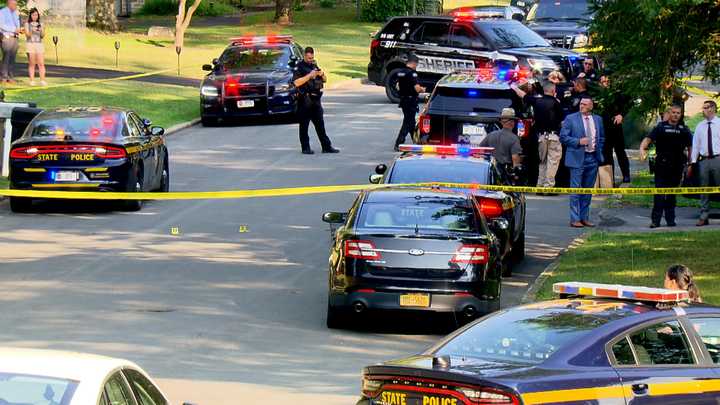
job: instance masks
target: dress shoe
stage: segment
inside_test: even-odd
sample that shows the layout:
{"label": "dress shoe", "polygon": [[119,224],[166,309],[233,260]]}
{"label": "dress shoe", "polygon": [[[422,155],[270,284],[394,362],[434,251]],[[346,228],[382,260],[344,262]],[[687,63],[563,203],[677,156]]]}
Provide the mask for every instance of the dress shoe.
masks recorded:
{"label": "dress shoe", "polygon": [[674,221],[668,221],[667,224],[668,227],[676,227],[676,222]]}
{"label": "dress shoe", "polygon": [[592,223],[588,221],[583,220],[582,222],[581,220],[582,225],[584,225],[586,227],[594,227],[596,226]]}
{"label": "dress shoe", "polygon": [[339,153],[340,151],[341,150],[331,147],[330,148],[324,149],[323,148],[322,153]]}
{"label": "dress shoe", "polygon": [[656,228],[660,227],[660,224],[658,223],[654,223],[654,222],[650,224],[649,228],[653,229]]}
{"label": "dress shoe", "polygon": [[310,155],[314,154],[314,151],[311,149],[303,149],[302,152],[302,154]]}
{"label": "dress shoe", "polygon": [[571,227],[576,228],[584,228],[585,225],[581,222],[571,222],[570,225]]}
{"label": "dress shoe", "polygon": [[700,219],[696,224],[696,226],[700,227],[701,226],[705,226],[709,225],[709,220],[707,219]]}

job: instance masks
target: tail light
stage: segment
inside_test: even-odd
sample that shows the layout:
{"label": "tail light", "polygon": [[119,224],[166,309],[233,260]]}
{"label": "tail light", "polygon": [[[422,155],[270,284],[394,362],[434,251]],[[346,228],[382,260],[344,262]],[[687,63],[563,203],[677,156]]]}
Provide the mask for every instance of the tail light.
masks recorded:
{"label": "tail light", "polygon": [[376,248],[372,241],[358,240],[346,240],[344,245],[345,251],[345,257],[353,258],[357,259],[376,260],[380,259],[381,257],[380,253],[376,251]]}
{"label": "tail light", "polygon": [[487,264],[489,258],[487,245],[470,245],[464,244],[456,251],[454,256],[451,261],[454,263],[477,264]]}
{"label": "tail light", "polygon": [[118,159],[126,157],[126,149],[117,147],[101,146],[103,147],[95,147],[94,153],[98,158],[105,159]]}
{"label": "tail light", "polygon": [[479,198],[478,201],[480,210],[484,216],[488,219],[496,218],[502,215],[505,211],[500,200],[489,198]]}
{"label": "tail light", "polygon": [[370,46],[370,50],[371,52],[375,50],[376,48],[380,46],[380,40],[378,39],[372,39]]}
{"label": "tail light", "polygon": [[429,134],[431,129],[431,122],[430,117],[425,115],[421,115],[419,121],[419,126],[420,132],[425,134]]}
{"label": "tail light", "polygon": [[456,390],[461,393],[469,400],[469,404],[477,405],[504,404],[515,405],[519,404],[518,399],[512,394],[499,390],[488,388],[477,388],[479,389],[472,388],[460,387]]}
{"label": "tail light", "polygon": [[35,157],[39,152],[38,147],[18,147],[20,148],[15,148],[11,150],[10,155],[11,158],[22,159],[31,159]]}
{"label": "tail light", "polygon": [[93,153],[97,158],[104,159],[114,159],[125,158],[127,154],[125,149],[120,147],[76,144],[78,145],[52,145],[17,147],[11,150],[10,157],[18,159],[34,159],[38,154],[51,153]]}

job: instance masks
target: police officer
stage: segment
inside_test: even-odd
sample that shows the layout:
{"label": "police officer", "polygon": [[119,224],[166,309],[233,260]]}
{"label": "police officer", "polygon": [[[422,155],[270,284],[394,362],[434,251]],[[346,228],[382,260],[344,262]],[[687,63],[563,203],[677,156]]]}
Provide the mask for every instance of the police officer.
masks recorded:
{"label": "police officer", "polygon": [[[682,108],[678,105],[673,105],[670,109],[667,121],[660,122],[643,141],[640,146],[641,159],[645,160],[647,156],[647,148],[653,142],[656,147],[655,186],[660,188],[667,187],[679,187],[681,183],[684,169],[689,157],[690,150],[692,146],[692,134],[686,126],[680,122]],[[663,214],[668,226],[675,226],[675,213],[676,199],[675,195],[655,195],[652,211],[650,228],[659,227]]]}
{"label": "police officer", "polygon": [[414,131],[416,123],[416,114],[418,111],[418,99],[419,93],[423,93],[427,90],[418,84],[418,76],[416,70],[419,61],[418,57],[413,54],[409,54],[406,67],[398,73],[398,81],[400,98],[399,107],[403,112],[403,121],[395,143],[394,150],[399,152],[399,145],[405,142],[406,137]]}
{"label": "police officer", "polygon": [[504,174],[515,182],[519,182],[519,175],[522,171],[522,159],[521,154],[523,151],[519,137],[513,132],[517,119],[514,109],[510,108],[503,108],[500,118],[502,129],[494,131],[487,135],[478,146],[483,147],[490,147],[494,148],[493,155],[499,166],[504,169]]}
{"label": "police officer", "polygon": [[325,72],[318,67],[315,61],[313,48],[307,47],[304,51],[304,58],[302,62],[297,63],[294,69],[293,80],[298,91],[297,110],[297,114],[299,122],[299,135],[302,153],[305,154],[312,154],[315,152],[310,148],[308,132],[310,120],[312,121],[320,141],[323,153],[337,153],[340,151],[334,148],[325,130],[322,103],[321,105],[322,90],[327,79]]}

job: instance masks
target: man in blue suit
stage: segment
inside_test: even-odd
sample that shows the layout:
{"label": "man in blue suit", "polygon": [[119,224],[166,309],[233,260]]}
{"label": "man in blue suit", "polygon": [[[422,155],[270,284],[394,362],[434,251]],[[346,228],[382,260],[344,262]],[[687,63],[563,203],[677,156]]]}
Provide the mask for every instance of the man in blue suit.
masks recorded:
{"label": "man in blue suit", "polygon": [[[570,169],[570,188],[590,188],[594,187],[598,171],[598,166],[603,163],[603,156],[602,152],[604,141],[604,131],[601,116],[592,114],[593,106],[592,98],[586,97],[581,99],[579,106],[579,112],[568,115],[563,122],[560,137],[561,142],[566,148],[565,166]],[[592,196],[586,195],[572,194],[570,198],[570,226],[575,228],[590,227],[594,226],[589,220],[590,207]]]}

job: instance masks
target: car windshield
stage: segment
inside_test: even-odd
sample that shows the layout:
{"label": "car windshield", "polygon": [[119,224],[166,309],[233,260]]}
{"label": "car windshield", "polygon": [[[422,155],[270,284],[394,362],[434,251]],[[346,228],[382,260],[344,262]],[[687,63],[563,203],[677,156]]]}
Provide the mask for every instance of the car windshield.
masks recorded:
{"label": "car windshield", "polygon": [[572,20],[590,20],[590,13],[588,9],[588,0],[553,0],[551,1],[542,1],[534,5],[528,14],[527,20],[532,21],[549,21]]}
{"label": "car windshield", "polygon": [[499,116],[503,109],[510,107],[515,108],[515,111],[522,111],[522,102],[511,89],[473,89],[438,86],[431,96],[429,107],[430,114],[442,114],[445,112],[456,112],[486,114],[495,115]]}
{"label": "car windshield", "polygon": [[437,355],[446,355],[487,360],[537,364],[547,359],[555,352],[578,341],[595,329],[615,319],[623,317],[625,313],[618,311],[593,311],[601,308],[595,305],[588,305],[587,311],[572,306],[564,307],[555,306],[551,309],[541,308],[546,303],[540,303],[534,308],[519,308],[501,312],[484,319],[451,340],[437,351]]}
{"label": "car windshield", "polygon": [[376,228],[396,228],[414,230],[419,233],[425,230],[435,234],[439,231],[450,232],[471,232],[476,228],[473,210],[465,200],[437,198],[433,199],[409,197],[406,201],[400,200],[389,202],[365,203],[362,207],[357,224],[358,228],[369,230]]}
{"label": "car windshield", "polygon": [[388,179],[388,183],[395,184],[403,184],[433,182],[447,182],[471,184],[489,184],[490,180],[490,164],[476,161],[467,160],[432,158],[434,159],[398,160],[393,167],[392,172]]}
{"label": "car windshield", "polygon": [[71,115],[64,115],[52,114],[46,117],[38,116],[30,125],[24,135],[34,138],[54,138],[59,140],[86,141],[110,141],[122,136],[124,127],[123,122],[124,119],[120,113],[79,113]]}
{"label": "car windshield", "polygon": [[496,49],[523,48],[528,47],[546,47],[551,46],[542,37],[518,21],[495,21],[491,23],[476,23],[477,29],[493,44]]}
{"label": "car windshield", "polygon": [[290,48],[285,45],[259,45],[255,46],[236,46],[228,48],[224,51],[219,60],[224,69],[245,71],[250,70],[272,70],[287,67],[290,60],[291,54]]}
{"label": "car windshield", "polygon": [[8,373],[0,373],[0,404],[28,404],[69,405],[76,389],[78,384],[75,381],[38,376],[27,375]]}

